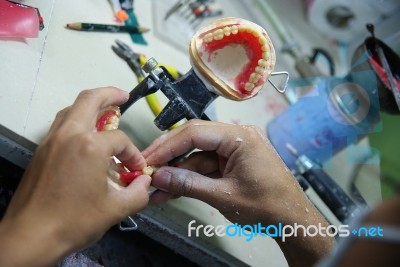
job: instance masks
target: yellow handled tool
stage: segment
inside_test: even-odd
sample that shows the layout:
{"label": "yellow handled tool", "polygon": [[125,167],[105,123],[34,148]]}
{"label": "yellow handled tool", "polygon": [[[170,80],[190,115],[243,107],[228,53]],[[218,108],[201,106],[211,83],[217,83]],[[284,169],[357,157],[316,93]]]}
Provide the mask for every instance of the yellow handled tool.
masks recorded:
{"label": "yellow handled tool", "polygon": [[[119,56],[126,61],[136,75],[138,83],[140,83],[146,78],[141,68],[147,61],[147,59],[144,55],[133,52],[131,48],[120,40],[116,40],[117,46],[112,46],[113,51]],[[162,107],[155,93],[145,96],[146,101],[150,108],[152,112],[155,116],[158,116],[162,110]],[[161,66],[167,70],[171,75],[175,79],[179,78],[181,75],[176,68],[168,65],[160,64],[157,66]],[[171,129],[175,128],[179,125],[175,124],[169,128]]]}

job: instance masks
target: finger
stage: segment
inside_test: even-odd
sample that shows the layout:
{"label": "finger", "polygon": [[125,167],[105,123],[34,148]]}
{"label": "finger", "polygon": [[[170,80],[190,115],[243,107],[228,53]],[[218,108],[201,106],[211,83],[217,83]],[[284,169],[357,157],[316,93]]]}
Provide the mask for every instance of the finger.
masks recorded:
{"label": "finger", "polygon": [[142,154],[146,157],[153,153],[154,150],[158,147],[164,142],[169,139],[171,139],[183,131],[190,125],[196,126],[197,125],[206,125],[221,126],[221,123],[214,122],[210,121],[206,121],[194,119],[170,131],[154,140],[146,149],[142,151]]}
{"label": "finger", "polygon": [[115,130],[111,131],[105,131],[96,133],[97,143],[102,146],[105,150],[106,156],[110,157],[114,156],[120,160],[125,167],[132,171],[137,170],[141,170],[147,165],[145,160],[138,148],[134,145],[126,134],[119,130]]}
{"label": "finger", "polygon": [[78,96],[71,108],[68,114],[68,118],[81,123],[92,129],[94,125],[100,111],[106,107],[114,105],[119,105],[123,103],[127,100],[129,96],[128,92],[112,87],[103,87],[105,88],[100,88],[82,91]]}
{"label": "finger", "polygon": [[172,138],[182,130],[183,126],[182,126],[175,128],[169,132],[160,136],[153,141],[147,148],[142,151],[142,155],[145,157],[146,157],[151,154],[152,154],[155,149],[168,139],[170,139]]}
{"label": "finger", "polygon": [[151,195],[150,200],[152,203],[156,204],[160,204],[164,203],[173,198],[173,195],[170,193],[159,190],[157,190]]}
{"label": "finger", "polygon": [[213,179],[209,178],[197,173],[183,169],[171,167],[162,167],[154,173],[152,177],[152,185],[157,188],[177,196],[184,196],[198,199],[204,201],[208,203],[212,203],[215,197],[213,195],[213,191],[220,191],[221,183],[218,179]]}
{"label": "finger", "polygon": [[167,135],[164,137],[162,142],[154,147],[149,148],[150,154],[146,152],[145,157],[149,165],[162,164],[167,162],[177,157],[194,148],[206,151],[216,151],[217,154],[227,158],[236,150],[245,138],[245,133],[242,128],[234,125],[218,123],[219,124],[202,121],[202,123],[192,123],[190,122],[180,127],[183,127],[179,132],[172,135]]}
{"label": "finger", "polygon": [[148,190],[150,186],[151,181],[151,177],[146,175],[142,175],[137,178],[125,188],[122,190],[118,190],[114,189],[114,193],[116,197],[117,204],[122,210],[124,216],[132,215],[145,208],[149,201]]}
{"label": "finger", "polygon": [[54,131],[58,129],[64,120],[66,115],[68,112],[70,108],[71,107],[67,107],[61,110],[57,113],[55,118],[49,130],[49,134],[53,133]]}
{"label": "finger", "polygon": [[219,170],[219,164],[218,155],[213,151],[202,151],[198,152],[195,152],[191,154],[188,158],[183,161],[178,163],[176,167],[177,167],[189,170],[205,175],[212,173],[213,173]]}

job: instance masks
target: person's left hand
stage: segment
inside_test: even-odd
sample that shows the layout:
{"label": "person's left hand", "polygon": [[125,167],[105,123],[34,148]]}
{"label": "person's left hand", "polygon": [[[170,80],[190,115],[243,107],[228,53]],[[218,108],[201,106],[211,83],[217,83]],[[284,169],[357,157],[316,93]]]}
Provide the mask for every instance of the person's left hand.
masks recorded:
{"label": "person's left hand", "polygon": [[[99,132],[95,131],[95,125],[100,113],[107,107],[125,102],[128,98],[127,92],[114,88],[99,88],[99,89],[83,91],[78,97],[73,105],[59,112],[47,136],[37,149],[10,204],[5,216],[1,224],[0,235],[5,234],[0,240],[0,248],[4,248],[4,243],[6,239],[8,250],[14,246],[18,247],[17,254],[27,256],[31,254],[37,259],[43,257],[50,261],[52,265],[56,260],[70,252],[88,245],[99,239],[106,230],[127,216],[135,213],[144,208],[148,202],[148,190],[151,180],[149,176],[142,175],[125,188],[117,188],[111,185],[107,177],[107,171],[111,157],[116,156],[129,170],[140,170],[147,165],[140,152],[122,131],[116,130]],[[49,250],[45,255],[43,250]],[[43,262],[42,266],[50,263]]]}

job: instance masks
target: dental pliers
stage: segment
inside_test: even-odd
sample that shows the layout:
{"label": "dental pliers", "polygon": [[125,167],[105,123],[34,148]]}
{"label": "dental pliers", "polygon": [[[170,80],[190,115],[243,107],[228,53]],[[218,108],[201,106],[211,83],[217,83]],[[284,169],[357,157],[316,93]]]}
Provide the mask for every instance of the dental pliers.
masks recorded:
{"label": "dental pliers", "polygon": [[119,40],[116,40],[116,46],[114,45],[112,46],[112,50],[121,58],[126,61],[129,66],[135,74],[139,83],[143,80],[145,76],[143,72],[141,67],[140,60],[141,55],[137,53],[134,52],[128,45],[123,42]]}
{"label": "dental pliers", "polygon": [[[136,76],[139,84],[144,80],[146,76],[142,68],[142,67],[147,61],[145,55],[134,52],[129,46],[120,40],[116,40],[116,45],[112,45],[112,50],[121,58],[126,61],[129,66],[132,70]],[[161,105],[157,97],[153,92],[149,94],[144,96],[150,108],[155,116],[158,116],[162,110]],[[167,70],[173,80],[177,79],[183,75],[177,70],[177,69],[167,65],[160,65]],[[173,128],[178,126],[175,124],[170,127]]]}

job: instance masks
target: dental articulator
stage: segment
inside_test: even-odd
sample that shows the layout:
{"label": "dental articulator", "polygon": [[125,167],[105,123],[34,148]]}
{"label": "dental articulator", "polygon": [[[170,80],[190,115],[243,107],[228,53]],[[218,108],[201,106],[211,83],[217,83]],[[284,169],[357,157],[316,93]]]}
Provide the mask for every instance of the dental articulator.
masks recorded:
{"label": "dental articulator", "polygon": [[[245,100],[255,96],[263,87],[266,80],[280,93],[284,93],[289,76],[288,72],[273,72],[276,60],[274,48],[268,35],[264,29],[255,23],[239,18],[222,18],[202,28],[192,37],[189,47],[189,51],[192,68],[180,78],[174,79],[167,69],[159,65],[154,58],[150,58],[142,67],[143,71],[148,74],[130,93],[129,101],[120,106],[121,115],[137,101],[142,98],[153,94],[159,90],[169,99],[168,103],[155,118],[154,123],[161,130],[165,130],[183,119],[209,119],[204,112],[211,103],[219,96],[238,101]],[[284,85],[280,87],[276,86],[269,78],[275,75],[285,75],[286,79]]]}

